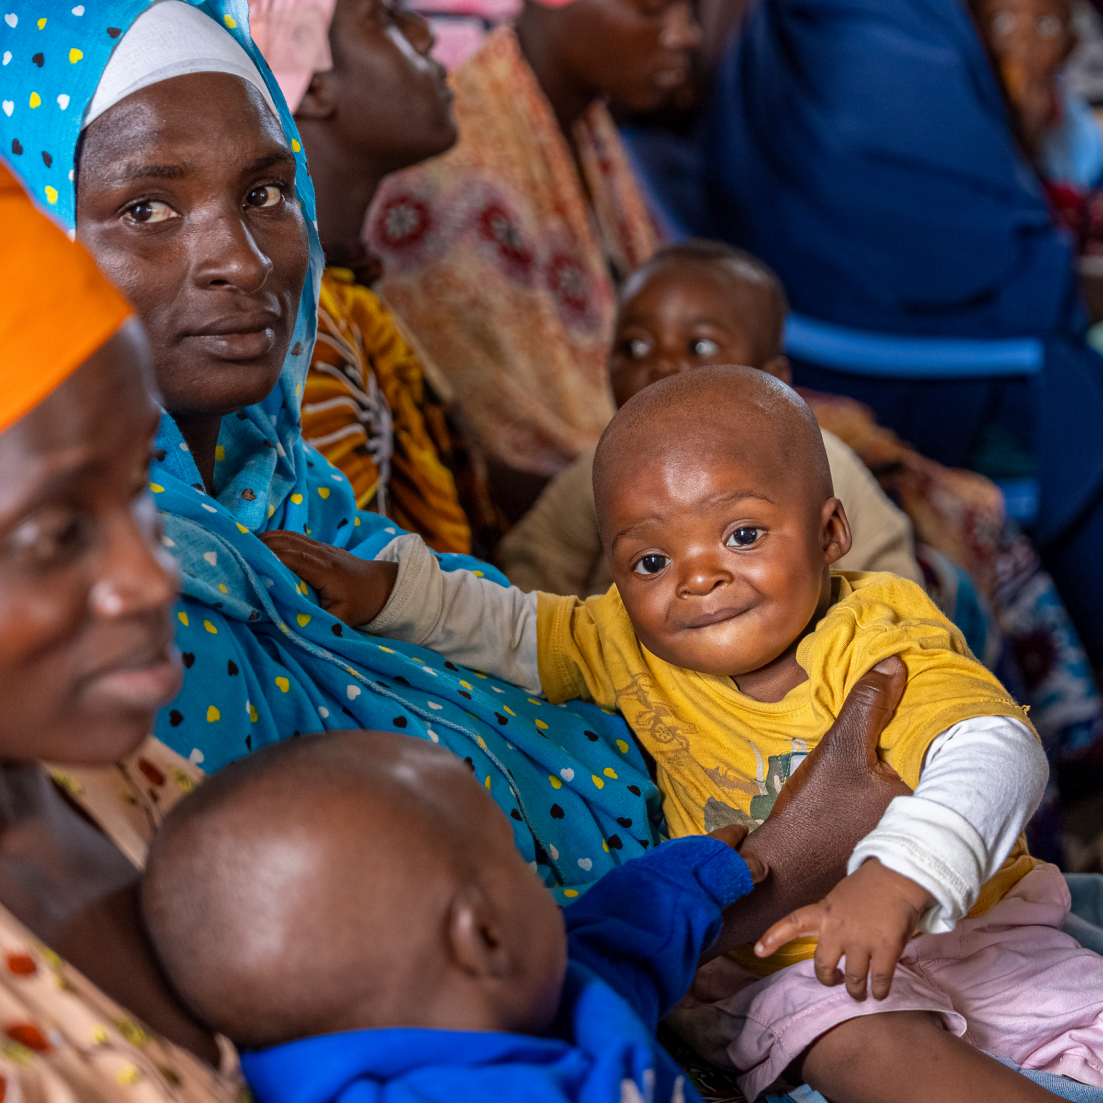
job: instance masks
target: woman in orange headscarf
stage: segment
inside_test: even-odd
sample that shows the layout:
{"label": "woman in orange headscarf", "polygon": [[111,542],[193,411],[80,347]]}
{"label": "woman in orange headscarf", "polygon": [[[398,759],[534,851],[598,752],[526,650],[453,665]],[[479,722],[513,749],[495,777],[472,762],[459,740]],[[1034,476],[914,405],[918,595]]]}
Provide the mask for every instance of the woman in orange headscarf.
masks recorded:
{"label": "woman in orange headscarf", "polygon": [[[166,808],[195,782],[196,770],[147,736],[158,709],[176,693],[181,677],[170,617],[177,581],[172,562],[160,547],[157,515],[147,490],[151,441],[158,422],[144,337],[127,304],[99,272],[91,257],[39,212],[0,163],[0,532],[0,677],[5,705],[0,723],[0,1028],[0,1095],[22,1099],[179,1100],[183,1103],[228,1103],[239,1095],[236,1072],[215,1072],[221,1054],[213,1036],[184,1012],[163,984],[138,923],[136,889],[148,835]],[[53,782],[40,761],[53,762]]]}

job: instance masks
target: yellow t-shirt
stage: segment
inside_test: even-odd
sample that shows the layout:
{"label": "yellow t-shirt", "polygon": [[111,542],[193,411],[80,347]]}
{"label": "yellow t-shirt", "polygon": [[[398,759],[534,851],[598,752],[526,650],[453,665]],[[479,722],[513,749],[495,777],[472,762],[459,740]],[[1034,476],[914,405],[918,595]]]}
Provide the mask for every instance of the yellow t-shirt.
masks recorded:
{"label": "yellow t-shirt", "polygon": [[[881,659],[897,654],[907,666],[907,681],[902,700],[880,738],[879,753],[912,789],[917,785],[926,751],[935,738],[954,724],[970,718],[998,715],[1025,721],[1025,714],[994,676],[971,655],[960,631],[939,611],[919,586],[889,573],[834,573],[834,605],[798,647],[796,658],[809,679],[775,703],[760,702],[740,693],[732,679],[678,668],[652,655],[640,644],[615,586],[602,596],[586,599],[538,595],[538,663],[542,687],[553,704],[577,697],[620,710],[645,748],[655,758],[668,826],[673,836],[704,833],[726,823],[744,823],[753,829],[766,818],[783,783],[828,730],[857,680]],[[985,885],[971,914],[983,914],[1035,865],[1021,838],[1002,869]],[[811,955],[814,942],[805,939],[763,963],[741,957],[745,964],[773,969]]]}

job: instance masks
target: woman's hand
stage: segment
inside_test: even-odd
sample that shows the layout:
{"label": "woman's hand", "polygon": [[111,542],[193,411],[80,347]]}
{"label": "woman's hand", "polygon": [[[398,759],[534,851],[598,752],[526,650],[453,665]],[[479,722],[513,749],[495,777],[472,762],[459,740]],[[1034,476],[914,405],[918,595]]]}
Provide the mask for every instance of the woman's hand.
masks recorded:
{"label": "woman's hand", "polygon": [[720,938],[701,959],[707,961],[738,945],[756,941],[773,924],[796,909],[823,899],[846,875],[846,864],[856,844],[875,827],[894,796],[912,794],[893,769],[876,757],[879,737],[901,698],[907,675],[902,661],[890,657],[869,671],[853,687],[832,727],[783,788],[768,819],[743,842],[740,851],[746,859],[753,857],[766,866],[770,875],[749,895],[729,908]]}
{"label": "woman's hand", "polygon": [[322,608],[352,627],[360,627],[375,619],[386,605],[397,579],[398,567],[397,563],[363,560],[346,551],[293,532],[274,531],[262,534],[260,538],[286,567],[317,591]]}
{"label": "woman's hand", "polygon": [[[819,938],[813,965],[818,980],[826,986],[836,986],[844,981],[848,992],[858,1002],[866,1000],[868,973],[873,999],[882,1001],[889,995],[896,966],[924,911],[936,902],[931,894],[916,882],[882,865],[877,859],[870,859],[838,884],[821,902],[797,910],[770,928],[755,947],[756,956],[767,957],[792,939],[813,936]],[[846,960],[846,976],[836,967],[843,956]]]}

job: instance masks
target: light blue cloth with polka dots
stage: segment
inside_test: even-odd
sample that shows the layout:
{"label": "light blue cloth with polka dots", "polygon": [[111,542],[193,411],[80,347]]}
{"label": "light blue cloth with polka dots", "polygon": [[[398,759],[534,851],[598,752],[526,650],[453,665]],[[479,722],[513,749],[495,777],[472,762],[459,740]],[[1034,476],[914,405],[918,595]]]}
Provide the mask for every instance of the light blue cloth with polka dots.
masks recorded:
{"label": "light blue cloth with polka dots", "polygon": [[[606,871],[658,842],[659,797],[624,721],[587,704],[556,708],[512,686],[455,666],[414,645],[375,639],[342,624],[321,608],[314,593],[276,559],[255,534],[276,529],[302,532],[370,559],[401,531],[380,515],[358,511],[348,481],[300,437],[299,400],[316,331],[316,303],[323,261],[314,223],[314,194],[293,120],[272,74],[249,38],[247,0],[208,0],[193,5],[227,29],[254,60],[269,86],[298,162],[298,195],[310,235],[311,260],[291,346],[279,384],[265,401],[223,418],[213,496],[204,493],[199,473],[172,417],[163,415],[150,483],[165,520],[165,541],[182,566],[183,596],[177,607],[177,641],[186,666],[183,691],[157,721],[157,737],[210,772],[262,745],[305,732],[346,727],[398,731],[439,743],[463,758],[512,822],[518,847],[563,899],[571,899]],[[74,159],[81,119],[116,42],[148,4],[146,0],[38,0],[0,0],[0,150],[37,200],[68,230],[75,224]],[[470,567],[505,585],[498,571],[466,556],[442,556],[444,568]]]}

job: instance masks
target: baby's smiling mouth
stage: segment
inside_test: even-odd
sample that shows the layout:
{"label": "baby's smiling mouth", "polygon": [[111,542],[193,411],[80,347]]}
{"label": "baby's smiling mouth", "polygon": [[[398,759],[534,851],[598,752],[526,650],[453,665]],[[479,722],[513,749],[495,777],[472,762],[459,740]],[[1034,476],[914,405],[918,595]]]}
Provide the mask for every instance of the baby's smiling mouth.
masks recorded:
{"label": "baby's smiling mouth", "polygon": [[733,607],[723,607],[708,613],[705,613],[681,623],[684,629],[696,629],[710,626],[739,617],[748,611],[748,607],[737,608]]}

